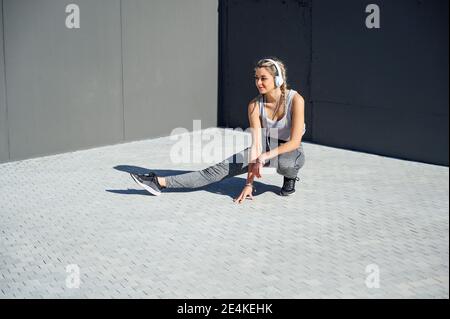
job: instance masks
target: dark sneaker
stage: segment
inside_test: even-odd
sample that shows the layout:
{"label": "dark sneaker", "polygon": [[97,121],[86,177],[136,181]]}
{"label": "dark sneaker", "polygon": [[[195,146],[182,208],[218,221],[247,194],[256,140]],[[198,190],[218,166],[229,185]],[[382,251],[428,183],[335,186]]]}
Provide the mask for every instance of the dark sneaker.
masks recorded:
{"label": "dark sneaker", "polygon": [[152,173],[144,174],[136,174],[130,173],[131,176],[134,180],[137,183],[146,190],[150,193],[156,196],[157,196],[161,195],[161,191],[163,187],[158,183],[157,177],[155,173],[151,172]]}
{"label": "dark sneaker", "polygon": [[288,196],[294,193],[295,193],[295,182],[300,180],[298,177],[294,178],[290,178],[284,177],[284,181],[283,186],[280,192],[280,195],[283,196]]}

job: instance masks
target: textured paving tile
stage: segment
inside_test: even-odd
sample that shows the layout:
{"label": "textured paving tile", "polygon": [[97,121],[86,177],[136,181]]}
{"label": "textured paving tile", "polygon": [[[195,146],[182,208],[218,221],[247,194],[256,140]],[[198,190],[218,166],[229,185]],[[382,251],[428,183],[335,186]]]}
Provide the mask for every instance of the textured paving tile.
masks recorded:
{"label": "textured paving tile", "polygon": [[[193,191],[170,191],[156,198],[141,190],[130,178],[128,172],[160,171],[163,176],[205,168],[213,163],[171,163],[170,151],[175,141],[167,137],[50,156],[0,165],[0,298],[290,298],[449,298],[449,168],[388,158],[305,143],[306,163],[301,172],[296,194],[288,199],[276,195],[283,178],[276,174],[269,174],[256,182],[258,195],[239,206],[231,200],[240,193],[246,175],[233,178]],[[80,269],[79,288],[68,288],[65,283],[71,278],[65,267],[76,264]],[[379,288],[367,288],[366,280],[375,273],[366,272],[367,265],[375,265],[379,271]],[[228,144],[221,160],[235,151]],[[192,148],[192,153],[198,152],[202,144]],[[228,131],[214,130],[224,136]]]}

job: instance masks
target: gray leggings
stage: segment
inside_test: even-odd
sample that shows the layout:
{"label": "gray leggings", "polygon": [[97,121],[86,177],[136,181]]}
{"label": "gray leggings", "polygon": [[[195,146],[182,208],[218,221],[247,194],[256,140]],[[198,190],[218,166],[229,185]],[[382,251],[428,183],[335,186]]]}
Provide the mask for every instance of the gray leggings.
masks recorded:
{"label": "gray leggings", "polygon": [[[178,175],[165,177],[167,188],[198,188],[231,177],[247,173],[248,171],[248,158],[250,147],[233,155],[221,162],[202,170],[187,173]],[[266,163],[265,167],[276,167],[277,173],[286,177],[291,178],[297,177],[299,171],[305,162],[305,155],[303,150],[303,146],[301,143],[300,147],[293,151],[279,155],[268,163]],[[266,151],[270,147],[266,144]]]}

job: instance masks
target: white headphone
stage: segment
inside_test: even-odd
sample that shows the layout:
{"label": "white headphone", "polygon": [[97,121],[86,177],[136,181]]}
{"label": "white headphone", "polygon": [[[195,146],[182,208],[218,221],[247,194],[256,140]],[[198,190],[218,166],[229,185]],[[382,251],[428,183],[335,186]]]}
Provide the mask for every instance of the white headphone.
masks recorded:
{"label": "white headphone", "polygon": [[277,88],[281,86],[284,82],[282,75],[281,70],[277,62],[271,59],[265,59],[263,60],[268,61],[274,64],[276,68],[277,72],[277,75],[275,77],[275,84]]}

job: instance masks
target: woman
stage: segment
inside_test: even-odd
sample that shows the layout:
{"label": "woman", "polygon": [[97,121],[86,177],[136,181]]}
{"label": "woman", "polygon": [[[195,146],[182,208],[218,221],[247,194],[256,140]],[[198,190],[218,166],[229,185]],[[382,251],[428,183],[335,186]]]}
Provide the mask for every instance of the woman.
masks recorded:
{"label": "woman", "polygon": [[[260,94],[248,104],[248,114],[252,135],[252,146],[240,152],[221,162],[202,170],[173,176],[161,177],[152,172],[144,175],[131,174],[132,178],[145,189],[154,195],[160,195],[163,188],[198,188],[230,177],[247,173],[246,183],[241,193],[234,201],[241,204],[245,199],[253,199],[253,182],[255,177],[262,178],[262,167],[271,166],[270,159],[277,159],[276,163],[277,172],[285,177],[280,193],[283,197],[295,193],[295,182],[299,180],[297,176],[300,169],[304,164],[305,157],[301,141],[306,130],[304,120],[304,100],[301,95],[294,90],[289,90],[286,81],[286,69],[282,61],[275,59],[262,59],[255,65],[255,84]],[[265,152],[262,151],[261,131],[264,131]],[[276,147],[269,148],[275,139]]]}

